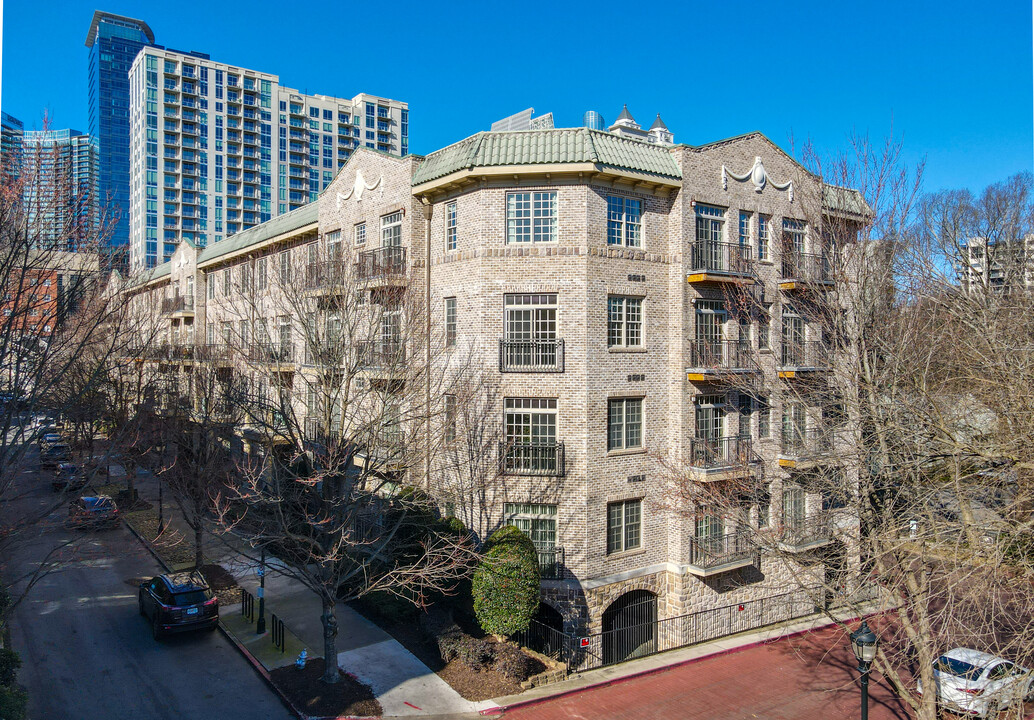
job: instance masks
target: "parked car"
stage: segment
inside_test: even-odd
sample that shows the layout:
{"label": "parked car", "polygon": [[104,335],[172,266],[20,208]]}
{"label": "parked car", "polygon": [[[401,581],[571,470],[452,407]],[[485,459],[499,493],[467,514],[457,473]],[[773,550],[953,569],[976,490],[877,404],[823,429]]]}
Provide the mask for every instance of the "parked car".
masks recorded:
{"label": "parked car", "polygon": [[117,506],[111,497],[105,495],[83,496],[69,503],[68,517],[66,521],[66,526],[73,529],[99,529],[107,527],[116,527],[119,523],[119,514]]}
{"label": "parked car", "polygon": [[47,446],[41,451],[40,458],[40,467],[44,469],[57,469],[61,463],[66,463],[71,461],[71,449],[69,445],[65,443],[59,443]]}
{"label": "parked car", "polygon": [[202,629],[213,629],[218,625],[219,613],[218,600],[201,574],[197,572],[163,574],[141,584],[139,588],[139,613],[151,621],[153,637],[157,640],[167,634]]}
{"label": "parked car", "polygon": [[78,466],[69,462],[62,462],[56,468],[54,477],[52,481],[52,488],[55,492],[64,491],[80,490],[85,487],[87,483],[87,479]]}
{"label": "parked car", "polygon": [[[964,648],[954,648],[938,658],[933,665],[938,704],[948,710],[988,718],[996,718],[1000,710],[1034,699],[1034,677],[1028,669],[996,656],[976,650]],[[922,695],[923,689],[920,682],[916,690]]]}
{"label": "parked car", "polygon": [[61,435],[55,431],[48,431],[39,435],[38,444],[41,451],[48,446],[64,441]]}

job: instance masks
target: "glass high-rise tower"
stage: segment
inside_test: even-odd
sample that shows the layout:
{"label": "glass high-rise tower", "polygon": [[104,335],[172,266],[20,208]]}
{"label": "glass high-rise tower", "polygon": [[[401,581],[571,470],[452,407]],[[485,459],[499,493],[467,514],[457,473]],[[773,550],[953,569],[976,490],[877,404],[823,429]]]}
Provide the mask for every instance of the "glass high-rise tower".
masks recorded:
{"label": "glass high-rise tower", "polygon": [[96,139],[99,156],[98,201],[112,220],[118,213],[119,221],[110,223],[111,235],[104,240],[113,262],[124,264],[128,255],[129,238],[130,174],[129,71],[140,48],[154,44],[154,34],[144,21],[95,10],[85,44],[90,48],[89,63],[89,133]]}

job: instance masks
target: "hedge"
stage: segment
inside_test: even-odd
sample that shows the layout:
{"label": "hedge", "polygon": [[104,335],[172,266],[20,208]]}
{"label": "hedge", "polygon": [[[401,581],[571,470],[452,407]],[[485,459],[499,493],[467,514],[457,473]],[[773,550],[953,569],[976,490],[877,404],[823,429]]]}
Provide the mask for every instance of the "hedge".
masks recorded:
{"label": "hedge", "polygon": [[531,539],[517,527],[507,526],[495,532],[486,544],[484,558],[475,572],[472,585],[475,615],[486,633],[501,635],[511,635],[528,628],[530,621],[538,609],[540,578],[537,553]]}

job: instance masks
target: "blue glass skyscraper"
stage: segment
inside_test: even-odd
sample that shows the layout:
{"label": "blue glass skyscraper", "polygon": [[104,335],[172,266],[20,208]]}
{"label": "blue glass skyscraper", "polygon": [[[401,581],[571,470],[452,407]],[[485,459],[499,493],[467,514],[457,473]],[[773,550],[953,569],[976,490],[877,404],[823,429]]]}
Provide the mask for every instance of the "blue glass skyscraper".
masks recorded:
{"label": "blue glass skyscraper", "polygon": [[112,220],[118,214],[118,223],[111,222],[111,236],[105,239],[112,259],[120,265],[126,262],[129,240],[130,175],[129,71],[136,56],[142,47],[155,44],[153,32],[144,21],[95,10],[86,41],[89,48],[89,132],[98,142],[99,158],[98,201]]}

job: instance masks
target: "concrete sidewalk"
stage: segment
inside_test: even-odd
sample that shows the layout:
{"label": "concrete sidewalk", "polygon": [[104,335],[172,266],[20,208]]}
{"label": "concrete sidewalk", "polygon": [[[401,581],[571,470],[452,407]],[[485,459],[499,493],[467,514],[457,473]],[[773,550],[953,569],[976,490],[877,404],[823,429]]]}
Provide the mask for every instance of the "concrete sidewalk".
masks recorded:
{"label": "concrete sidewalk", "polygon": [[[465,699],[392,637],[345,604],[337,603],[336,608],[338,623],[337,650],[338,666],[372,688],[385,717],[422,716],[476,717],[481,708],[494,706],[491,701],[474,703]],[[303,647],[310,658],[323,657],[322,605],[317,595],[288,575],[278,559],[268,556],[265,583],[265,605],[267,633],[255,635],[255,624],[242,616],[240,604],[223,609],[222,627],[249,657],[268,671],[293,663]],[[206,537],[206,562],[218,563],[234,576],[240,586],[256,597],[259,585],[258,562],[242,555],[243,543],[235,545],[231,537],[227,542]],[[272,645],[268,628],[273,614],[284,622],[286,648],[282,651]],[[136,479],[140,497],[156,505],[158,497],[157,481],[149,476]],[[164,515],[184,537],[191,537],[175,504],[166,499]]]}

